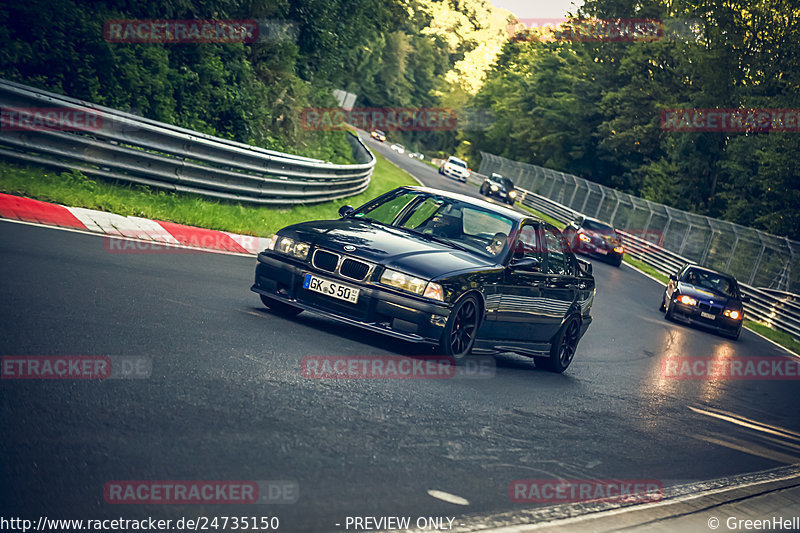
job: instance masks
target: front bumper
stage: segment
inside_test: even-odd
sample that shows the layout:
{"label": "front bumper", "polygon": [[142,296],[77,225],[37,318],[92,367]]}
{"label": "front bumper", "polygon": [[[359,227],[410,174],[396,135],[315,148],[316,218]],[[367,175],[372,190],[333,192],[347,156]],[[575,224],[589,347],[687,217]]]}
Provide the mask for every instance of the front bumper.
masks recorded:
{"label": "front bumper", "polygon": [[697,306],[687,305],[673,300],[672,305],[672,317],[676,320],[687,324],[699,326],[713,330],[725,334],[734,334],[739,331],[743,323],[743,319],[734,320],[723,315],[715,315],[714,319],[705,318],[701,315],[701,311]]}
{"label": "front bumper", "polygon": [[586,255],[617,260],[624,255],[614,251],[614,245],[609,243],[601,242],[603,243],[595,242],[587,243],[583,241],[577,240],[576,248],[576,252]]}
{"label": "front bumper", "polygon": [[503,191],[497,190],[499,191],[492,191],[490,187],[487,191],[487,196],[494,197],[498,198],[505,202],[513,202],[516,200],[516,196],[511,196]]}
{"label": "front bumper", "polygon": [[451,170],[444,166],[443,171],[444,175],[458,180],[466,183],[467,181],[468,175],[462,174],[458,172]]}
{"label": "front bumper", "polygon": [[[317,313],[348,324],[411,342],[438,343],[450,312],[449,306],[408,297],[370,283],[353,281],[315,268],[308,264],[296,264],[262,251],[258,258],[255,275],[255,282],[251,290],[261,295],[279,302]],[[306,272],[317,276],[358,288],[360,292],[357,303],[353,304],[302,288]]]}

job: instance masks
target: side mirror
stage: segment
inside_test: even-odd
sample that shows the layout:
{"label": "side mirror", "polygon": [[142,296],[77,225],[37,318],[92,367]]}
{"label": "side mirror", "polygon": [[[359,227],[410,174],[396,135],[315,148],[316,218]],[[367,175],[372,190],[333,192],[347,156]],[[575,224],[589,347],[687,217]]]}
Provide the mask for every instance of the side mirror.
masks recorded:
{"label": "side mirror", "polygon": [[677,278],[676,274],[670,274],[669,277],[670,280],[674,281],[678,281]]}
{"label": "side mirror", "polygon": [[338,213],[341,218],[343,218],[347,216],[354,211],[353,207],[349,205],[344,205],[339,208]]}
{"label": "side mirror", "polygon": [[541,271],[541,261],[538,259],[530,257],[524,257],[519,259],[513,260],[509,265],[511,269],[516,270],[520,270],[532,272],[537,272]]}
{"label": "side mirror", "polygon": [[742,303],[749,303],[751,300],[750,296],[744,295],[742,297]]}
{"label": "side mirror", "polygon": [[583,271],[585,273],[591,276],[593,272],[593,268],[592,263],[586,260],[580,259],[578,257],[578,262],[580,267]]}

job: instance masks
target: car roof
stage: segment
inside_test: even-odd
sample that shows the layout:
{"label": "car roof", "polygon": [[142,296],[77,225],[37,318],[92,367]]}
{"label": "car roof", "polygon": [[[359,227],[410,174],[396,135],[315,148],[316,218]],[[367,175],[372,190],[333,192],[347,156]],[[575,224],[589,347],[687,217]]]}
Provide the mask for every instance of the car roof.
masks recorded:
{"label": "car roof", "polygon": [[474,197],[433,188],[421,186],[405,186],[404,189],[414,190],[447,197],[474,204],[503,215],[516,221],[526,219],[530,219],[542,222],[542,220],[535,216],[521,213],[512,209],[497,205]]}
{"label": "car roof", "polygon": [[688,264],[681,270],[685,270],[689,268],[709,273],[717,274],[718,275],[729,278],[735,281],[735,277],[733,275],[720,271],[705,267],[695,264]]}
{"label": "car roof", "polygon": [[609,223],[596,218],[580,215],[583,217],[582,221],[588,221],[608,226],[612,228],[614,226]]}

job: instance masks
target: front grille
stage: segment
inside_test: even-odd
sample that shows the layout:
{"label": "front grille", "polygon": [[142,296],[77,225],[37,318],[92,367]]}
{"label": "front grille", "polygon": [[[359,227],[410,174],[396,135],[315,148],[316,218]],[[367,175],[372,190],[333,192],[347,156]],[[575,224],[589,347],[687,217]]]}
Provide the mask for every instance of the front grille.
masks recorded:
{"label": "front grille", "polygon": [[336,254],[322,250],[316,250],[313,255],[312,264],[318,269],[330,272],[335,272],[337,264],[340,257]]}
{"label": "front grille", "polygon": [[349,258],[345,258],[340,267],[340,274],[345,277],[359,281],[363,280],[369,272],[369,264]]}
{"label": "front grille", "polygon": [[716,315],[719,315],[721,308],[712,305],[707,303],[699,303],[698,308],[702,311]]}

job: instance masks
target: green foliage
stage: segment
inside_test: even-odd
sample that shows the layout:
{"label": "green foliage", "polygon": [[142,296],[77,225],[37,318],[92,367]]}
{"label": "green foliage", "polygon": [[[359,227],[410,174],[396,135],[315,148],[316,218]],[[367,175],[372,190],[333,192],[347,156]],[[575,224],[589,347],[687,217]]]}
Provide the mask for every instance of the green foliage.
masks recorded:
{"label": "green foliage", "polygon": [[471,142],[473,162],[481,150],[578,175],[659,202],[800,239],[800,166],[795,155],[800,147],[800,135],[793,133],[668,132],[661,129],[660,116],[664,108],[800,108],[800,8],[792,1],[710,0],[644,0],[586,0],[579,14],[586,17],[658,18],[665,21],[697,20],[701,23],[697,32],[646,42],[508,42],[470,105],[491,108],[498,119],[487,131],[466,133],[463,138]]}

